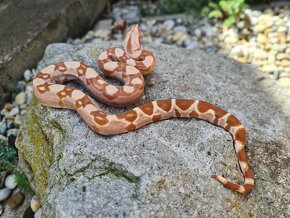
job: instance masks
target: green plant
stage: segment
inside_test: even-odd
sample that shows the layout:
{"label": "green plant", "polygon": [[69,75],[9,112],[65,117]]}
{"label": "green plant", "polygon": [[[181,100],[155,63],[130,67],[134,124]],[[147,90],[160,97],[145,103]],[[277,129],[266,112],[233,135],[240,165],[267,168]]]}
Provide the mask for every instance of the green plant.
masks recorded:
{"label": "green plant", "polygon": [[17,94],[18,93],[22,90],[18,87],[16,86],[18,85],[12,84],[8,86],[8,92]]}
{"label": "green plant", "polygon": [[232,25],[239,20],[244,19],[246,15],[244,13],[248,6],[245,2],[245,0],[221,0],[217,3],[213,2],[208,3],[208,6],[203,8],[202,13],[207,15],[210,18],[215,18],[224,20],[224,24],[230,26]]}
{"label": "green plant", "polygon": [[14,173],[16,177],[15,176],[15,180],[18,186],[22,191],[27,192],[31,192],[31,187],[30,189],[29,183],[27,179],[24,174],[20,172],[20,171],[17,167],[16,163],[15,163],[17,159],[17,153],[15,149],[8,146],[6,142],[0,139],[0,171],[5,170],[11,173]]}
{"label": "green plant", "polygon": [[32,192],[31,188],[30,187],[29,183],[25,175],[19,172],[16,172],[15,175],[15,181],[17,184],[19,189],[24,192]]}
{"label": "green plant", "polygon": [[13,171],[14,168],[12,163],[16,158],[17,154],[15,150],[15,149],[12,148],[6,145],[6,142],[2,140],[0,140],[0,170],[4,170]]}

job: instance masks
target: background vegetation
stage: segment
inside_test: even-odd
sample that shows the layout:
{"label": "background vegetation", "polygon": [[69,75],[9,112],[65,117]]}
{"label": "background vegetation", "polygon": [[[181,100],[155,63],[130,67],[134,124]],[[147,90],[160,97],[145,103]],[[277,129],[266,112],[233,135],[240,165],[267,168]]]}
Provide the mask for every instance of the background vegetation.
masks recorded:
{"label": "background vegetation", "polygon": [[144,16],[161,15],[181,13],[185,13],[188,15],[196,17],[207,16],[211,19],[218,19],[223,20],[225,24],[229,26],[233,24],[237,21],[245,18],[245,9],[251,6],[263,4],[268,4],[281,0],[150,0],[128,1],[124,0],[119,1],[113,0],[112,3],[117,3],[132,4],[132,2],[139,7],[142,15]]}

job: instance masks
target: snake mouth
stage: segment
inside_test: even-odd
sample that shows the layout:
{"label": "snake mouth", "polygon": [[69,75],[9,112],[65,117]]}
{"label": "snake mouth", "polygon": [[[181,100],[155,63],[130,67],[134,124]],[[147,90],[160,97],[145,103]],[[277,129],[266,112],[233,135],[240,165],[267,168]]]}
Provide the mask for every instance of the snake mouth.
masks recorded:
{"label": "snake mouth", "polygon": [[124,49],[126,54],[133,59],[137,59],[141,54],[142,53],[141,38],[141,30],[138,24],[135,24],[128,32],[126,35],[124,42]]}

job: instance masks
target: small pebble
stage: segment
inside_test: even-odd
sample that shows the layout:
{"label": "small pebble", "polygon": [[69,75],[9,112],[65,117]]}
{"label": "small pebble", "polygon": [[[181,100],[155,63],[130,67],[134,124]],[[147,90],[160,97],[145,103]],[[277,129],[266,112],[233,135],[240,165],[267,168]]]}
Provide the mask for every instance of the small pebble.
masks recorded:
{"label": "small pebble", "polygon": [[6,122],[7,127],[8,129],[6,133],[8,136],[8,131],[13,128],[14,128],[14,122],[12,121],[16,118],[12,117],[14,118],[9,120],[9,118]]}
{"label": "small pebble", "polygon": [[5,135],[7,130],[7,126],[6,122],[2,120],[0,123],[0,133],[1,135]]}
{"label": "small pebble", "polygon": [[26,114],[26,110],[21,110],[20,115],[22,115]]}
{"label": "small pebble", "polygon": [[15,115],[19,114],[19,108],[18,107],[14,107],[9,113],[9,115],[13,116],[17,116]]}
{"label": "small pebble", "polygon": [[175,23],[174,21],[170,19],[171,20],[166,20],[163,24],[164,27],[170,30],[174,27]]}
{"label": "small pebble", "polygon": [[7,130],[6,136],[9,138],[9,136],[14,135],[16,137],[18,133],[19,129],[14,128],[12,129]]}
{"label": "small pebble", "polygon": [[31,200],[30,205],[30,206],[33,212],[36,212],[40,207],[41,206],[37,196],[35,194]]}
{"label": "small pebble", "polygon": [[7,188],[2,188],[4,189],[0,189],[0,202],[6,200],[7,199],[11,192],[11,190]]}
{"label": "small pebble", "polygon": [[9,198],[8,197],[7,203],[10,208],[15,208],[22,204],[23,200],[24,200],[24,196],[20,191],[18,188],[17,190],[15,190]]}
{"label": "small pebble", "polygon": [[41,208],[39,208],[36,212],[34,216],[34,218],[41,218]]}
{"label": "small pebble", "polygon": [[5,181],[5,187],[11,190],[12,190],[17,187],[17,184],[15,180],[16,176],[12,174],[12,175],[7,176],[6,180]]}
{"label": "small pebble", "polygon": [[9,112],[7,110],[3,108],[0,113],[3,117],[4,116]]}
{"label": "small pebble", "polygon": [[199,45],[198,42],[192,41],[194,42],[189,43],[186,47],[188,49],[194,49],[198,48]]}
{"label": "small pebble", "polygon": [[26,101],[27,96],[25,92],[21,92],[15,97],[15,101],[17,105],[20,105],[25,103]]}
{"label": "small pebble", "polygon": [[16,128],[19,128],[20,127],[22,118],[21,115],[17,114],[14,120],[14,124]]}
{"label": "small pebble", "polygon": [[14,105],[10,103],[6,103],[4,106],[4,109],[7,111],[9,111],[15,107]]}
{"label": "small pebble", "polygon": [[30,81],[31,80],[33,76],[31,71],[29,70],[25,70],[25,72],[23,74],[25,81]]}

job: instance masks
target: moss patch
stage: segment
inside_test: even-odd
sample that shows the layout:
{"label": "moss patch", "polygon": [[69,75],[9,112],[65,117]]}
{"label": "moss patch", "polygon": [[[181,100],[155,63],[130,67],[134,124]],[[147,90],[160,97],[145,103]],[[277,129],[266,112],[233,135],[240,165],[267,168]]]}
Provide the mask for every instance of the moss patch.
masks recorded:
{"label": "moss patch", "polygon": [[23,159],[28,163],[31,168],[32,178],[30,174],[30,176],[35,184],[35,190],[42,200],[44,193],[48,183],[48,171],[52,163],[53,157],[52,146],[43,130],[41,124],[37,115],[38,105],[36,98],[33,98],[26,118],[25,124],[22,129],[18,137],[17,144],[19,149],[23,156]]}

